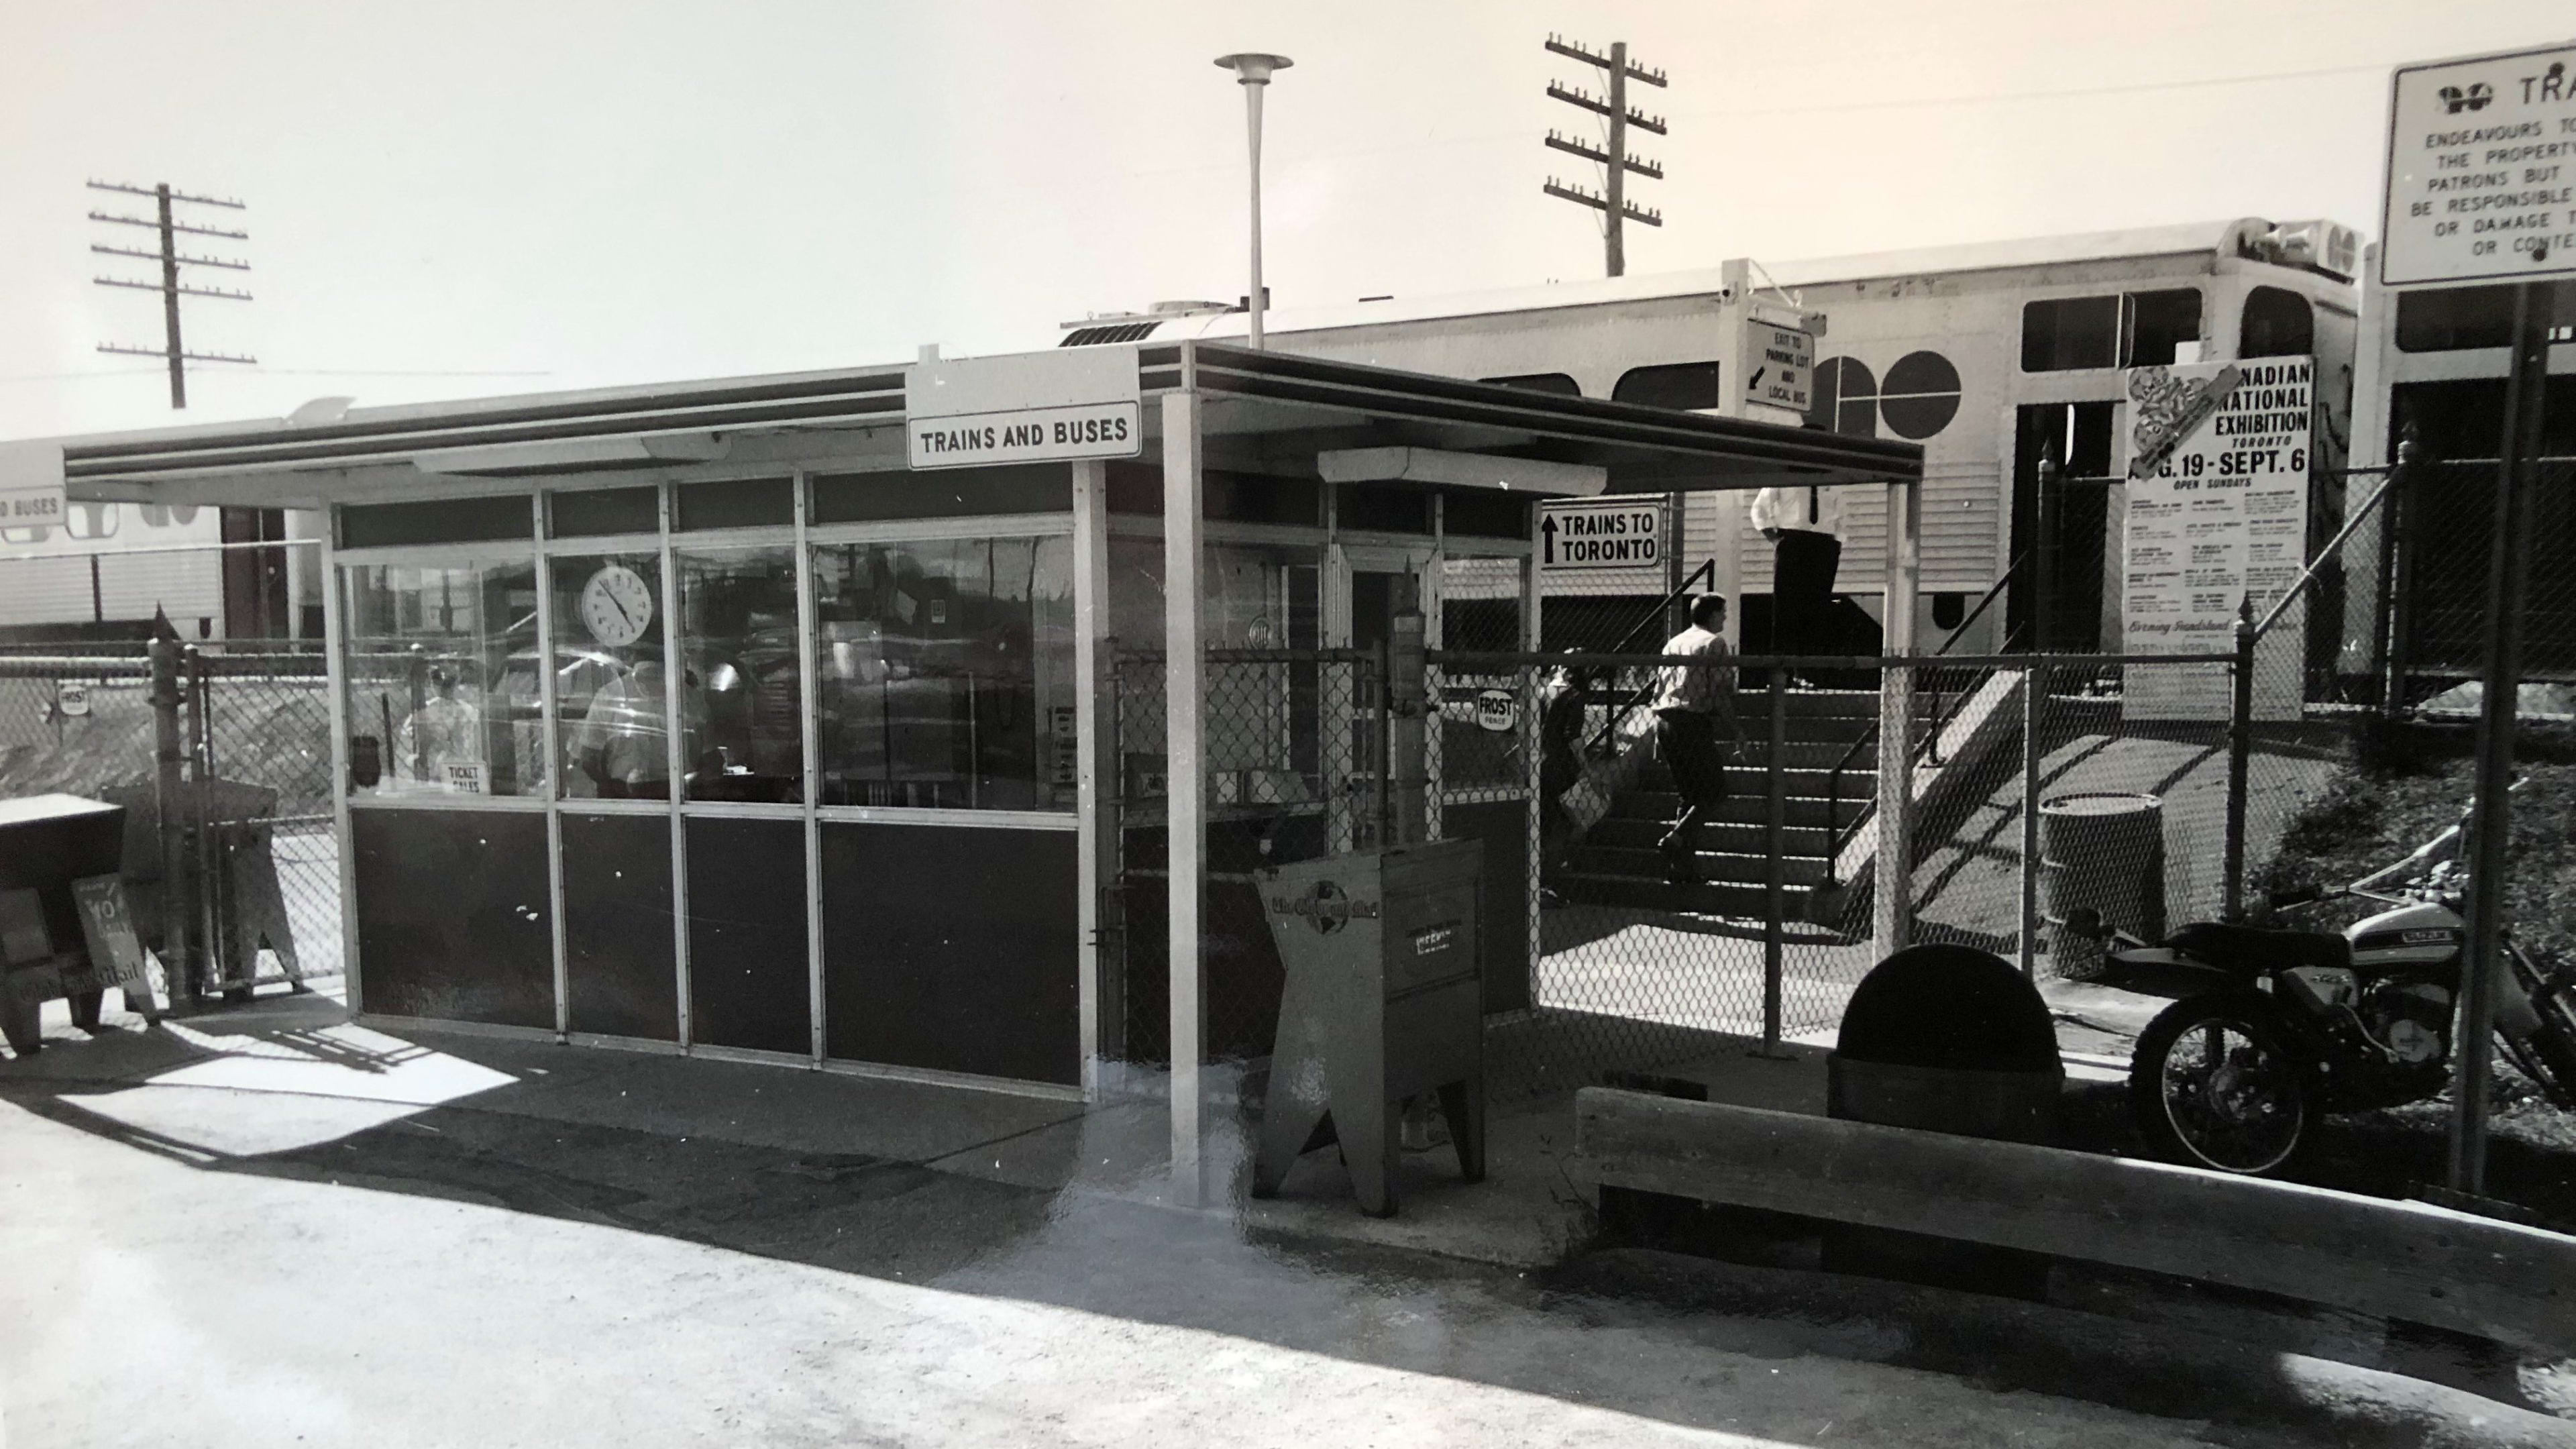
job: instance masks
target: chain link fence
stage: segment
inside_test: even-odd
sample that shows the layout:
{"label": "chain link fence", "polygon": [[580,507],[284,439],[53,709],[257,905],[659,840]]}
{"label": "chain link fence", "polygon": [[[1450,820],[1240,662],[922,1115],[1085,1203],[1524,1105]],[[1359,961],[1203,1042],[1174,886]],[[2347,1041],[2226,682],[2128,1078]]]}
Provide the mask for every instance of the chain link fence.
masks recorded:
{"label": "chain link fence", "polygon": [[[1880,956],[1881,702],[1902,681],[1914,700],[1901,775],[1914,797],[1903,939],[1965,943],[2020,961],[2042,979],[2086,980],[2099,966],[2098,947],[2055,928],[2079,905],[2135,936],[2231,915],[2299,812],[2345,767],[2385,674],[2381,492],[2372,479],[2301,567],[2271,578],[2266,612],[2211,652],[2177,655],[2069,653],[1905,660],[1747,657],[1682,666],[1732,674],[1722,773],[1692,830],[1676,829],[1690,801],[1653,707],[1676,661],[1649,654],[1541,654],[1471,647],[1452,629],[1427,656],[1423,835],[1486,840],[1488,1077],[1498,1097],[1537,1095],[1743,1050],[1746,1041],[1830,1043],[1849,995]],[[1252,885],[1258,868],[1396,838],[1412,805],[1389,792],[1380,655],[1367,651],[1212,652],[1202,706],[1211,780],[1205,959],[1209,1060],[1251,1063],[1268,1052],[1282,977]],[[1167,965],[1163,656],[1122,653],[1114,665],[1119,772],[1115,987],[1127,1060],[1164,1059]]]}
{"label": "chain link fence", "polygon": [[[326,664],[317,646],[260,641],[223,648],[175,649],[173,710],[181,757],[172,828],[179,836],[180,879],[165,880],[153,665],[146,645],[128,642],[0,653],[0,797],[64,792],[121,804],[127,810],[126,874],[145,939],[166,958],[181,955],[198,991],[239,995],[260,985],[336,976],[342,969],[340,872],[332,820]],[[185,928],[175,948],[165,937],[164,891],[176,888]]]}

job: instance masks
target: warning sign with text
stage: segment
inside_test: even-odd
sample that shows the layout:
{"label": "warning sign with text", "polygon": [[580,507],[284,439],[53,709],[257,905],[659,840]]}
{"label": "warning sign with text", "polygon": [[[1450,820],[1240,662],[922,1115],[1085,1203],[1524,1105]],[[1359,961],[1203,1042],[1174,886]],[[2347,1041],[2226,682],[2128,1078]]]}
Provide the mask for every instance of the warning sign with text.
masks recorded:
{"label": "warning sign with text", "polygon": [[2388,285],[2576,276],[2576,43],[2536,50],[2401,67],[2394,72],[2381,260],[2381,280]]}
{"label": "warning sign with text", "polygon": [[[2132,456],[2148,455],[2179,431],[2163,458],[2127,485],[2121,632],[2126,654],[2225,654],[2233,651],[2240,608],[2249,597],[2258,621],[2295,585],[2305,564],[2312,424],[2312,358],[2264,358],[2243,363],[2136,368],[2128,373],[2129,419],[2123,434]],[[2133,665],[2124,670],[2124,712],[2129,719],[2224,720],[2233,700],[2229,665],[2202,664],[2168,667]],[[2258,646],[2253,710],[2256,719],[2298,719],[2304,685],[2304,620],[2295,607]],[[2233,386],[2212,387],[2232,372]]]}
{"label": "warning sign with text", "polygon": [[1659,499],[1613,500],[1543,504],[1539,526],[1539,564],[1542,571],[1593,570],[1656,570],[1664,566],[1661,532],[1662,505]]}

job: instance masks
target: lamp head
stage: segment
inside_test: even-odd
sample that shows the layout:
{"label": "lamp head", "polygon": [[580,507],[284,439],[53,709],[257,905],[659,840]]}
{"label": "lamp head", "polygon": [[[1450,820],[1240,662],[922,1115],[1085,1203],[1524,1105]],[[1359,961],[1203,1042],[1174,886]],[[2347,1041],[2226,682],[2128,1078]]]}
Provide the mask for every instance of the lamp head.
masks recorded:
{"label": "lamp head", "polygon": [[1284,55],[1246,52],[1226,55],[1216,59],[1215,65],[1236,71],[1241,83],[1247,85],[1266,85],[1274,72],[1290,68],[1293,62]]}

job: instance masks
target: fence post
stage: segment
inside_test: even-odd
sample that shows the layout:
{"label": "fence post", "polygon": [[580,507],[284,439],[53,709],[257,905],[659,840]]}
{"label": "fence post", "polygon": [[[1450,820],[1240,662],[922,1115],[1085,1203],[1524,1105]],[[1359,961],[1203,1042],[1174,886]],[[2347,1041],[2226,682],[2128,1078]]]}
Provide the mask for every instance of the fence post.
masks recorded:
{"label": "fence post", "polygon": [[2419,429],[2411,417],[2403,425],[2386,498],[2382,506],[2382,534],[2379,608],[2375,622],[2375,637],[2383,649],[2380,710],[2384,718],[2394,722],[2404,709],[2408,658],[2407,635],[2412,625],[2406,597],[2411,581],[2410,559],[2413,551],[2404,540],[2403,526],[2412,509],[2411,496],[2421,450]]}
{"label": "fence post", "polygon": [[2256,641],[2250,593],[2242,601],[2234,632],[2235,659],[2231,667],[2231,697],[2226,806],[2223,859],[2222,918],[2229,921],[2242,920],[2246,849],[2247,797],[2251,739],[2252,673]]}
{"label": "fence post", "polygon": [[155,792],[161,868],[162,954],[173,1015],[187,1014],[194,1006],[194,984],[188,961],[188,904],[184,889],[187,867],[182,809],[182,745],[180,727],[179,643],[174,639],[156,638],[149,645],[152,703],[155,725]]}
{"label": "fence post", "polygon": [[189,824],[193,832],[194,892],[198,933],[195,954],[199,968],[194,979],[210,988],[227,977],[222,948],[218,896],[224,875],[214,822],[214,752],[210,711],[210,662],[196,645],[186,645],[183,655],[188,677],[188,747],[193,788]]}
{"label": "fence post", "polygon": [[2023,678],[2021,846],[2019,964],[2026,979],[2035,979],[2039,912],[2037,882],[2040,867],[2037,812],[2042,750],[2040,736],[2048,673],[2035,652]]}
{"label": "fence post", "polygon": [[[1786,718],[1786,667],[1776,663],[1769,670],[1769,729],[1767,751],[1767,830],[1762,1055],[1781,1055],[1785,884],[1784,879],[1785,777],[1782,766]],[[1829,816],[1826,833],[1830,845],[1835,833]]]}

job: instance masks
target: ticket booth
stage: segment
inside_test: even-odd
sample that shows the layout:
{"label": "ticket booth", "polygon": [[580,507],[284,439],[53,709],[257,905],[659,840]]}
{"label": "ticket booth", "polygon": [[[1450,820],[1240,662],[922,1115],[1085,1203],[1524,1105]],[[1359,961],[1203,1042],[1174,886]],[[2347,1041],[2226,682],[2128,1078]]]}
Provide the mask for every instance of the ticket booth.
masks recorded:
{"label": "ticket booth", "polygon": [[[1256,741],[1202,730],[1206,661],[1230,650],[1372,650],[1404,607],[1425,613],[1435,650],[1524,651],[1537,636],[1529,565],[1533,503],[1547,495],[1918,479],[1916,447],[1196,343],[1110,345],[869,369],[386,409],[43,443],[72,496],[328,510],[326,626],[351,1006],[371,1019],[1069,1094],[1097,1090],[1135,1011],[1101,965],[1114,802],[1160,788],[1176,878],[1206,876],[1213,805],[1258,802],[1353,721],[1360,704],[1282,684],[1276,724]],[[1457,758],[1435,800],[1441,832],[1489,840],[1498,877],[1524,879],[1535,814],[1525,783]],[[1205,1054],[1194,971],[1176,965],[1160,1008],[1176,1103]],[[1119,718],[1118,669],[1153,668],[1173,705],[1149,748]],[[1205,943],[1192,891],[1158,907],[1175,963]],[[1520,955],[1499,975],[1527,982],[1526,891],[1487,934]],[[1330,849],[1340,828],[1321,810],[1302,849]]]}

